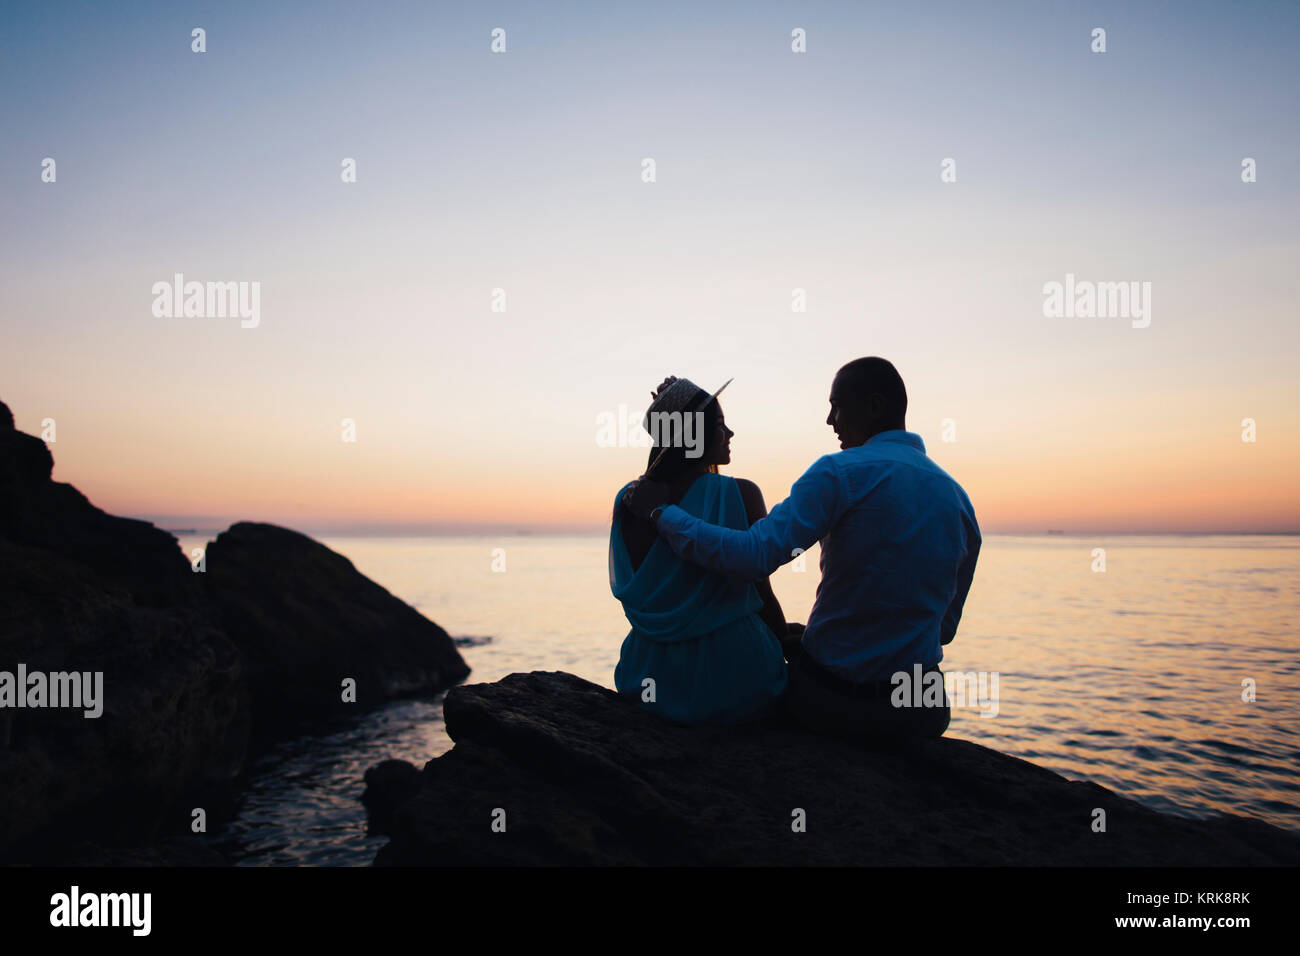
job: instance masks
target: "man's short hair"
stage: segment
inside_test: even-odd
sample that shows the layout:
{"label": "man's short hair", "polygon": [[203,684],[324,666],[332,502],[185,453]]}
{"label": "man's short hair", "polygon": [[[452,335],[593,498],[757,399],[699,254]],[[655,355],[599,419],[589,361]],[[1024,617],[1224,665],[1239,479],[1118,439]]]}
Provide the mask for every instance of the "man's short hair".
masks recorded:
{"label": "man's short hair", "polygon": [[888,360],[875,356],[860,358],[844,365],[837,374],[849,396],[856,402],[866,405],[872,394],[880,394],[885,401],[888,421],[895,423],[903,422],[907,406],[906,390],[902,379],[895,367]]}

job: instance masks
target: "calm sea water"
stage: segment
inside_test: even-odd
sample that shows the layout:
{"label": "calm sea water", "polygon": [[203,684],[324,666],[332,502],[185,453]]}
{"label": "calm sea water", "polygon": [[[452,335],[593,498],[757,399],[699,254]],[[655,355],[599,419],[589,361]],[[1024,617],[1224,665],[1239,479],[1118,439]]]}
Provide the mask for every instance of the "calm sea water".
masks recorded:
{"label": "calm sea water", "polygon": [[[987,536],[958,637],[945,651],[944,670],[998,673],[997,714],[982,718],[981,707],[955,708],[949,733],[1040,763],[1071,778],[1099,783],[1161,811],[1192,817],[1227,810],[1300,832],[1300,538],[1285,536]],[[474,682],[492,681],[515,671],[564,670],[610,687],[627,623],[608,588],[606,537],[519,536],[454,538],[326,538],[324,542],[459,639]],[[367,865],[385,839],[367,836],[361,796],[363,771],[386,757],[406,758],[418,766],[449,749],[439,699],[395,702],[327,735],[284,742],[255,765],[238,817],[213,838],[247,865]],[[818,578],[815,547],[802,573],[789,564],[772,577],[788,620],[807,620]],[[494,548],[505,549],[505,571],[492,571]],[[1094,571],[1094,548],[1105,548],[1105,572]],[[1254,681],[1256,701],[1242,701],[1245,680]],[[182,547],[202,546],[203,539],[182,538]]]}

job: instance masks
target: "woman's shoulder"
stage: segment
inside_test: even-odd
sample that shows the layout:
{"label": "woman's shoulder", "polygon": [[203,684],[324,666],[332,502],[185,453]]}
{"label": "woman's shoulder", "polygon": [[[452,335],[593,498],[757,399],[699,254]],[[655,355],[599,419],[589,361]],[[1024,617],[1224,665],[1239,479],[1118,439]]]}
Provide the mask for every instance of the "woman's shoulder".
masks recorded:
{"label": "woman's shoulder", "polygon": [[762,495],[761,491],[756,483],[748,479],[738,477],[726,476],[717,476],[723,477],[734,484],[742,496],[747,502],[752,499],[762,501]]}
{"label": "woman's shoulder", "polygon": [[634,483],[635,479],[632,479],[621,486],[616,493],[613,503],[612,516],[613,520],[617,521],[621,510],[620,506],[625,492]]}
{"label": "woman's shoulder", "polygon": [[[696,493],[690,496],[698,510],[701,503],[711,499],[727,503],[721,505],[726,513],[733,509],[743,509],[744,524],[737,526],[744,527],[764,516],[766,512],[761,492],[756,484],[749,480],[719,473],[706,473],[700,477],[691,491]],[[739,513],[735,519],[724,519],[720,515],[713,519],[729,525],[740,518]],[[711,507],[704,503],[705,511]]]}
{"label": "woman's shoulder", "polygon": [[731,476],[715,472],[705,472],[697,477],[691,485],[681,496],[680,501],[685,501],[698,495],[702,492],[716,494],[720,491],[725,494],[733,493],[733,489],[738,490],[737,480]]}
{"label": "woman's shoulder", "polygon": [[[755,503],[761,507],[763,500],[760,489],[753,481],[719,473],[705,473],[698,477],[676,503],[680,505],[696,497],[699,492],[706,491],[711,487],[719,490],[725,494],[738,494],[749,512]],[[615,494],[614,503],[616,512],[625,492],[638,478],[624,483]]]}
{"label": "woman's shoulder", "polygon": [[761,491],[758,485],[750,480],[736,477],[735,482],[746,511],[747,516],[751,524],[767,514],[767,508]]}
{"label": "woman's shoulder", "polygon": [[755,495],[761,498],[761,493],[755,483],[750,480],[720,473],[705,473],[698,478],[697,482],[702,488],[710,486],[728,491],[733,489],[746,498]]}

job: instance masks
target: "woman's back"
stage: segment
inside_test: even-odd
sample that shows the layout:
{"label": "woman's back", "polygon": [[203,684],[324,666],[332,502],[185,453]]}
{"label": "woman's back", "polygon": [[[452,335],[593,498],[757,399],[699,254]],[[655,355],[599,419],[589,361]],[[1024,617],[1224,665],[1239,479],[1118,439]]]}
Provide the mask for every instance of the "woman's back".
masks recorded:
{"label": "woman's back", "polygon": [[[622,531],[624,543],[634,570],[639,567],[658,537],[656,530],[648,520],[625,510],[622,515]],[[679,481],[668,486],[669,490],[667,503],[678,505],[701,475],[690,475],[685,483]],[[616,503],[616,512],[619,507]]]}
{"label": "woman's back", "polygon": [[[630,515],[619,505],[620,489],[612,521],[609,558],[611,590],[622,603],[632,628],[623,644],[614,682],[621,693],[636,695],[640,705],[672,720],[688,723],[741,720],[755,715],[780,694],[785,684],[785,664],[778,639],[757,615],[763,604],[753,584],[709,571],[679,558],[664,542],[654,539],[635,564],[623,530]],[[682,509],[710,523],[741,530],[749,527],[745,504],[735,478],[708,472],[696,478],[679,502]]]}

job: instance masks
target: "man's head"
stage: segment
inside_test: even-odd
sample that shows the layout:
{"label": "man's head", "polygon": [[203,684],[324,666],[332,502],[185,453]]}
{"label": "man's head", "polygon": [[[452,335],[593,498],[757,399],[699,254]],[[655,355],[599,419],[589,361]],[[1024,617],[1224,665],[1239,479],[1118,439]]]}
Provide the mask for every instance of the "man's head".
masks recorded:
{"label": "man's head", "polygon": [[866,357],[849,362],[838,371],[833,381],[830,396],[831,409],[827,419],[841,442],[841,448],[858,447],[879,432],[904,428],[907,399],[905,387],[900,375],[890,361],[877,357]]}

